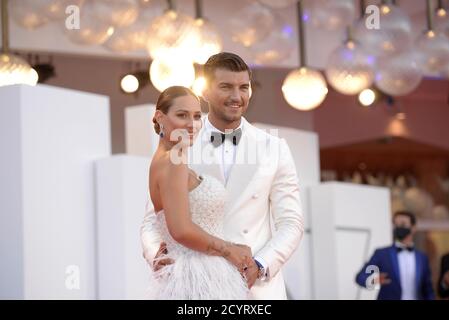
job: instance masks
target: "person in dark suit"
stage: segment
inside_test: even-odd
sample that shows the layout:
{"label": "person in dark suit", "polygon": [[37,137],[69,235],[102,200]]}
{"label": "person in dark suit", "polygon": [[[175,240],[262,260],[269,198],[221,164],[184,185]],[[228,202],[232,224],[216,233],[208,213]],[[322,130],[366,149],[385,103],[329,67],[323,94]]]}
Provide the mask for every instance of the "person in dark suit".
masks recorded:
{"label": "person in dark suit", "polygon": [[416,232],[416,218],[412,213],[405,211],[395,212],[393,219],[394,229],[394,244],[388,247],[377,249],[370,259],[356,276],[356,283],[363,287],[370,289],[380,289],[377,298],[379,300],[432,300],[436,298],[432,287],[431,278],[431,274],[427,256],[414,248],[413,237]]}
{"label": "person in dark suit", "polygon": [[449,298],[449,253],[442,257],[441,264],[440,275],[438,283],[438,293],[441,298]]}

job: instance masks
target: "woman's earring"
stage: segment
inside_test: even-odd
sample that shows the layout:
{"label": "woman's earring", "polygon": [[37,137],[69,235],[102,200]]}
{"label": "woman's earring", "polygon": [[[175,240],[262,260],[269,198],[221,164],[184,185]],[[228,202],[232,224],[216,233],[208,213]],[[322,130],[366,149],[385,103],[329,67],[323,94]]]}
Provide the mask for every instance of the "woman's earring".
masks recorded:
{"label": "woman's earring", "polygon": [[162,124],[158,125],[160,126],[160,133],[159,134],[162,139],[164,136],[163,129],[163,125]]}

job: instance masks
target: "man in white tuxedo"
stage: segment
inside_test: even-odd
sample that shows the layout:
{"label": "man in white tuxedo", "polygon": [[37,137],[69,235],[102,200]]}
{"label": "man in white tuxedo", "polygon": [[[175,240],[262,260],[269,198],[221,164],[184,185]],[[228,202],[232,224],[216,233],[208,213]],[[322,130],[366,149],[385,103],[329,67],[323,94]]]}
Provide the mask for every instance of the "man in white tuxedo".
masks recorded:
{"label": "man in white tuxedo", "polygon": [[[227,201],[225,207],[224,233],[227,240],[249,246],[253,254],[253,259],[245,274],[253,299],[286,299],[286,291],[281,268],[297,247],[303,235],[304,230],[297,175],[292,156],[288,146],[284,140],[258,129],[245,120],[242,115],[247,109],[251,93],[250,83],[251,71],[244,61],[235,54],[223,52],[210,57],[204,67],[204,73],[207,83],[203,96],[209,104],[209,112],[203,123],[203,127],[192,149],[190,167],[199,174],[208,174],[222,181],[227,191]],[[141,230],[141,236],[145,260],[153,267],[158,268],[169,262],[162,260],[155,265],[154,258],[162,254],[161,238],[155,226],[156,216],[151,208],[146,213]]]}

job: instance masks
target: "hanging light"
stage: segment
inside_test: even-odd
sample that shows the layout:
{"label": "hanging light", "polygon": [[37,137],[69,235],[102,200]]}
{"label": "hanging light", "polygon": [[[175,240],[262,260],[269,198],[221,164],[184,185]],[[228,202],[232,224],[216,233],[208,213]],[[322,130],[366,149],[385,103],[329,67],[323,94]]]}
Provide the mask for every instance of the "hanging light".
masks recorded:
{"label": "hanging light", "polygon": [[285,79],[282,86],[282,90],[284,97],[289,104],[296,109],[305,111],[314,109],[320,105],[326,96],[328,91],[325,79],[322,74],[318,71],[311,69],[306,66],[306,53],[304,33],[303,20],[302,0],[297,1],[298,21],[299,50],[300,54],[300,65],[299,69],[294,70],[289,73]]}
{"label": "hanging light", "polygon": [[222,49],[222,41],[220,36],[217,30],[211,22],[207,19],[203,17],[202,6],[202,0],[195,0],[196,15],[195,24],[196,28],[197,28],[196,32],[198,39],[198,46],[195,50],[193,59],[195,63],[203,64],[207,61],[209,57],[215,54],[220,52]]}
{"label": "hanging light", "polygon": [[132,73],[127,74],[122,77],[120,81],[120,86],[121,90],[125,93],[135,93],[140,90],[148,84],[149,82],[148,72],[147,72],[143,70],[139,70]]}
{"label": "hanging light", "polygon": [[152,61],[149,72],[150,72],[150,78],[153,85],[160,92],[171,86],[177,85],[186,87],[190,87],[193,85],[195,78],[195,70],[191,60],[177,56],[169,56],[159,58]]}
{"label": "hanging light", "polygon": [[104,22],[106,24],[111,25],[115,27],[125,27],[130,25],[134,23],[137,18],[139,11],[138,3],[134,0],[100,0],[102,1],[94,0],[95,1],[90,0],[90,5],[89,9],[94,16],[99,20]]}
{"label": "hanging light", "polygon": [[375,57],[367,54],[360,45],[360,44],[352,39],[351,31],[351,27],[347,27],[347,39],[344,44],[336,48],[329,57],[325,73],[328,81],[334,89],[341,93],[349,95],[357,94],[366,88],[370,87],[374,80],[375,72]]}
{"label": "hanging light", "polygon": [[[45,7],[44,12],[47,17],[52,20],[58,20],[63,19],[67,17],[66,10],[66,8],[70,5],[74,5],[80,7],[82,3],[83,0],[43,0],[47,3]],[[33,2],[43,1],[41,0],[33,0]]]}
{"label": "hanging light", "polygon": [[418,37],[416,43],[416,47],[422,58],[421,65],[424,71],[433,75],[441,75],[446,76],[446,71],[449,66],[449,38],[444,33],[436,31],[434,27],[433,12],[431,1],[427,0],[427,30]]}
{"label": "hanging light", "polygon": [[316,27],[331,31],[347,26],[350,22],[354,20],[355,14],[355,8],[353,0],[314,0],[309,2],[310,4],[310,12],[309,14],[312,25]]}
{"label": "hanging light", "polygon": [[193,60],[196,50],[199,46],[199,37],[197,36],[195,23],[193,18],[179,12],[175,11],[174,5],[172,0],[167,0],[168,4],[168,8],[162,16],[158,17],[151,23],[149,31],[150,37],[148,38],[147,47],[147,51],[153,59],[165,58],[168,55],[174,55],[174,52],[179,56]]}
{"label": "hanging light", "polygon": [[443,32],[448,38],[449,36],[449,14],[448,9],[443,6],[443,4],[442,0],[438,0],[438,6],[435,11],[435,30]]}
{"label": "hanging light", "polygon": [[136,92],[139,87],[139,82],[136,76],[131,74],[130,74],[123,76],[120,82],[121,89],[126,93],[132,93]]}
{"label": "hanging light", "polygon": [[33,30],[43,26],[47,24],[49,20],[45,13],[45,8],[47,3],[40,0],[15,0],[10,3],[11,15],[12,19],[19,25],[29,30]]}
{"label": "hanging light", "polygon": [[406,52],[381,60],[377,69],[375,81],[376,86],[384,92],[393,96],[400,96],[407,95],[418,87],[422,79],[422,72],[418,62],[417,54],[412,51],[410,52]]}
{"label": "hanging light", "polygon": [[358,96],[358,100],[362,106],[368,107],[372,105],[376,100],[376,93],[373,89],[369,88],[368,88],[361,91]]}
{"label": "hanging light", "polygon": [[130,26],[118,28],[108,40],[102,45],[111,51],[124,53],[138,50],[145,49],[149,38],[151,36],[148,30],[151,23],[155,18],[161,16],[164,12],[162,4],[166,0],[151,0],[151,2],[142,4],[139,10],[139,15],[136,21],[132,24]]}
{"label": "hanging light", "polygon": [[274,23],[274,17],[269,8],[266,7],[257,2],[250,2],[246,1],[246,5],[237,13],[232,16],[229,21],[231,30],[232,40],[243,45],[243,46],[248,47],[266,38],[272,31]]}
{"label": "hanging light", "polygon": [[369,53],[379,56],[388,56],[409,50],[412,45],[412,40],[411,33],[412,29],[410,20],[406,13],[400,8],[386,0],[382,0],[379,12],[380,16],[380,28],[376,29],[368,29],[366,25],[366,19],[360,19],[355,28],[355,37]]}
{"label": "hanging light", "polygon": [[265,5],[274,9],[286,8],[294,4],[296,0],[274,0],[276,1],[270,0],[257,0],[261,3]]}
{"label": "hanging light", "polygon": [[94,8],[96,2],[92,1],[81,2],[82,4],[80,11],[80,29],[72,29],[64,28],[64,31],[68,37],[71,42],[82,45],[99,45],[104,43],[108,39],[112,36],[115,30],[112,24],[104,20],[98,18],[97,9]]}
{"label": "hanging light", "polygon": [[38,79],[36,71],[32,69],[28,63],[23,59],[15,55],[9,53],[9,36],[8,25],[9,21],[8,12],[8,0],[1,0],[2,24],[2,50],[0,54],[0,86],[4,86],[18,84],[36,85]]}
{"label": "hanging light", "polygon": [[266,65],[279,63],[288,59],[294,50],[294,34],[292,26],[286,23],[276,14],[274,28],[268,37],[262,41],[253,44],[249,48],[251,55],[255,64],[260,65]]}

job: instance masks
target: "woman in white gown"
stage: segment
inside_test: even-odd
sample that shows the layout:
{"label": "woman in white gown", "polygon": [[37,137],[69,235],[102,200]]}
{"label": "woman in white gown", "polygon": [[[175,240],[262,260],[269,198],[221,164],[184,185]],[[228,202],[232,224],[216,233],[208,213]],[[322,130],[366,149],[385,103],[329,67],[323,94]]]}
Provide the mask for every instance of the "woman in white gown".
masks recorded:
{"label": "woman in white gown", "polygon": [[[151,162],[149,178],[150,194],[157,217],[158,225],[165,244],[163,259],[167,259],[172,262],[152,273],[148,295],[149,299],[248,299],[249,290],[243,275],[252,256],[249,247],[228,242],[223,239],[223,220],[226,191],[221,182],[211,176],[199,176],[186,165],[187,150],[192,144],[202,125],[200,101],[192,91],[184,87],[174,86],[163,91],[158,100],[154,119],[155,129],[160,136],[160,142]],[[182,138],[179,143],[177,137],[171,141],[173,135]]]}

